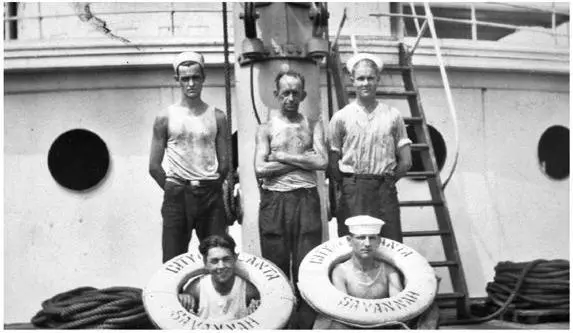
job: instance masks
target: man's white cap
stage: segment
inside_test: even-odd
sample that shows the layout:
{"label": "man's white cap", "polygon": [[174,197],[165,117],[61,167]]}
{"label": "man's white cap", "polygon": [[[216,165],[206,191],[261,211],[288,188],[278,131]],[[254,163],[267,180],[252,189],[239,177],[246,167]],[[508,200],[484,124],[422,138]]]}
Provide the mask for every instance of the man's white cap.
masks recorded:
{"label": "man's white cap", "polygon": [[354,67],[359,61],[367,59],[370,60],[375,63],[377,67],[379,72],[383,69],[383,63],[380,57],[377,56],[372,54],[366,53],[359,53],[354,55],[347,61],[346,66],[349,73],[352,73],[352,71]]}
{"label": "man's white cap", "polygon": [[174,71],[177,71],[177,67],[181,64],[185,62],[191,61],[197,63],[203,68],[204,66],[204,57],[200,54],[195,52],[189,51],[185,52],[183,52],[177,55],[174,59],[173,63],[173,67]]}
{"label": "man's white cap", "polygon": [[379,234],[382,226],[386,223],[380,219],[376,218],[366,215],[360,215],[346,219],[345,223],[349,228],[350,233],[357,235],[362,235]]}

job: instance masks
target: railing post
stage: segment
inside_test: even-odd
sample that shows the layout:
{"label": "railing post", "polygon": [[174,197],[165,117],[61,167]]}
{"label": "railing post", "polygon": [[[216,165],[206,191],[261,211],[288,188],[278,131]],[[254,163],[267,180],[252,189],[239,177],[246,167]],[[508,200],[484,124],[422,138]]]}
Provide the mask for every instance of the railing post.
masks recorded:
{"label": "railing post", "polygon": [[554,43],[557,45],[558,44],[558,40],[556,28],[556,16],[555,3],[553,0],[552,5],[551,21],[552,25],[552,35],[554,39]]}
{"label": "railing post", "polygon": [[11,21],[6,20],[10,18],[11,11],[10,10],[10,4],[8,3],[4,3],[4,20],[5,18],[4,25],[4,40],[8,40],[11,39],[11,24],[10,26]]}
{"label": "railing post", "polygon": [[40,2],[37,3],[38,13],[38,23],[39,39],[41,40],[43,39],[42,22],[41,6],[43,4]]}
{"label": "railing post", "polygon": [[471,13],[471,22],[472,20],[471,26],[472,36],[472,40],[475,41],[478,39],[477,36],[477,26],[476,11],[475,7],[473,3],[470,3]]}
{"label": "railing post", "polygon": [[174,3],[172,2],[170,2],[170,10],[171,8],[170,15],[170,20],[171,30],[172,36],[175,36],[175,32],[174,15],[175,14]]}

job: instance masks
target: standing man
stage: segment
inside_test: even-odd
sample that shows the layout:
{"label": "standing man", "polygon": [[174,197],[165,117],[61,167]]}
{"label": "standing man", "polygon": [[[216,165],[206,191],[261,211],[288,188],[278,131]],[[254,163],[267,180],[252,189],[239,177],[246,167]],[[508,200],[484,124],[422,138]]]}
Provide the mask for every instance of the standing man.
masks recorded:
{"label": "standing man", "polygon": [[[280,72],[275,79],[276,89],[273,93],[278,100],[280,109],[275,111],[268,122],[259,126],[256,137],[255,170],[257,177],[263,179],[259,215],[259,226],[262,255],[277,265],[287,276],[292,277],[295,287],[300,263],[306,254],[322,242],[322,229],[319,194],[318,196],[315,170],[324,170],[327,166],[327,154],[321,122],[317,121],[313,124],[299,112],[299,105],[306,97],[304,77],[297,72],[291,70]],[[306,319],[300,319],[296,325],[300,328],[311,328],[313,317],[310,323],[301,323]],[[300,313],[305,312],[299,308]]]}
{"label": "standing man", "polygon": [[341,189],[340,205],[337,214],[338,232],[339,236],[348,235],[348,227],[344,224],[347,218],[358,215],[370,215],[386,221],[387,225],[381,233],[383,237],[402,242],[399,206],[395,184],[399,178],[404,176],[411,166],[411,141],[408,137],[403,119],[399,111],[394,108],[377,101],[376,92],[383,65],[381,59],[373,55],[361,53],[354,56],[347,62],[347,68],[351,75],[351,81],[356,90],[356,100],[334,114],[330,123],[330,170]]}
{"label": "standing man", "polygon": [[[227,224],[222,193],[222,183],[228,172],[227,157],[229,153],[225,137],[227,129],[225,114],[220,110],[205,103],[201,98],[201,94],[205,80],[204,59],[202,55],[194,52],[184,52],[176,56],[173,65],[176,80],[181,88],[182,99],[161,112],[154,120],[149,167],[150,174],[164,191],[164,197],[161,212],[163,219],[162,246],[164,262],[187,251],[193,228],[200,241],[210,235],[217,234],[221,235],[226,232]],[[166,155],[166,171],[161,165]]]}

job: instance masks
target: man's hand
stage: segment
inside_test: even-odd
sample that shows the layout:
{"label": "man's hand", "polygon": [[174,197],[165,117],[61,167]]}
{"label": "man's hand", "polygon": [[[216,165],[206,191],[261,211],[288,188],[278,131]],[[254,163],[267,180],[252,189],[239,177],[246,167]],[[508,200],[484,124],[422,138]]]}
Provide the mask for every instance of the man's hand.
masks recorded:
{"label": "man's hand", "polygon": [[247,315],[249,315],[256,311],[259,306],[260,306],[261,302],[260,300],[256,299],[252,299],[249,304],[247,308]]}
{"label": "man's hand", "polygon": [[283,161],[285,157],[285,153],[281,151],[272,151],[268,156],[267,161],[271,162],[272,161],[282,162]]}
{"label": "man's hand", "polygon": [[194,313],[195,301],[192,295],[188,294],[180,293],[182,294],[178,294],[178,297],[179,301],[188,312]]}

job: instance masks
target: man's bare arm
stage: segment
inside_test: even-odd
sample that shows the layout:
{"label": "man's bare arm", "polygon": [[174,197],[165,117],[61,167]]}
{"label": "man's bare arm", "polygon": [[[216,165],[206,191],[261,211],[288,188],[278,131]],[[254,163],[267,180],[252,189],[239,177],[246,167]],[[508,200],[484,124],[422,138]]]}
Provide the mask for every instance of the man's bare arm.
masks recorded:
{"label": "man's bare arm", "polygon": [[247,280],[246,293],[246,299],[248,305],[253,299],[260,299],[260,295],[257,289],[253,284],[248,281]]}
{"label": "man's bare arm", "polygon": [[186,309],[191,312],[196,313],[198,309],[199,301],[199,282],[202,278],[195,278],[187,287],[178,294],[178,298],[184,307]]}
{"label": "man's bare arm", "polygon": [[321,121],[317,121],[313,131],[313,143],[312,150],[305,152],[302,154],[295,154],[284,152],[276,152],[272,155],[277,161],[295,166],[307,170],[325,170],[328,163],[328,159],[326,147],[324,140],[324,132]]}
{"label": "man's bare arm", "polygon": [[270,152],[270,147],[267,124],[263,124],[258,126],[256,137],[256,143],[254,167],[257,177],[267,178],[281,175],[297,169],[297,167],[276,161],[268,161],[268,157]]}
{"label": "man's bare arm", "polygon": [[344,269],[342,265],[343,264],[339,264],[333,269],[332,276],[332,282],[335,287],[342,292],[346,294],[348,294],[347,288],[346,285],[346,279]]}
{"label": "man's bare arm", "polygon": [[406,144],[399,148],[397,156],[398,158],[398,162],[394,172],[396,179],[398,179],[405,176],[407,171],[411,168],[412,164],[411,148],[410,144]]}
{"label": "man's bare arm", "polygon": [[149,163],[149,173],[161,188],[163,189],[165,184],[166,174],[161,164],[162,163],[167,143],[167,134],[168,118],[167,114],[162,114],[157,116],[154,122]]}
{"label": "man's bare arm", "polygon": [[228,143],[230,139],[227,126],[227,120],[225,115],[222,110],[216,109],[215,112],[217,124],[216,149],[217,156],[218,162],[218,171],[221,181],[225,179],[229,171],[229,164],[228,160],[231,153],[230,148]]}
{"label": "man's bare arm", "polygon": [[398,272],[394,269],[393,269],[389,272],[388,277],[388,287],[389,297],[392,297],[396,295],[401,292],[403,288],[400,280],[400,276]]}

